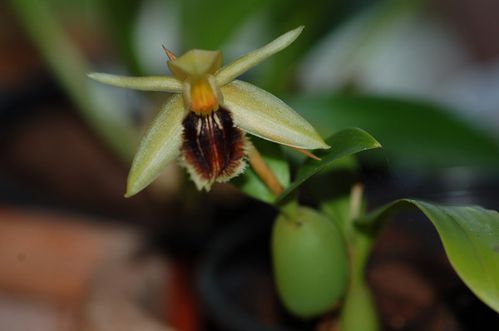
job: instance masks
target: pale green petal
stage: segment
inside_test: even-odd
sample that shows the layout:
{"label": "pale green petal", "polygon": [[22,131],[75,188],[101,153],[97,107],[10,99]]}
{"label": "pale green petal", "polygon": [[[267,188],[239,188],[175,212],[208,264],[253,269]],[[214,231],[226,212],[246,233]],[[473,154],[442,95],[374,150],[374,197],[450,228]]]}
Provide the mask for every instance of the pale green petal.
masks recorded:
{"label": "pale green petal", "polygon": [[220,85],[224,85],[230,82],[245,72],[258,64],[274,54],[282,50],[291,44],[301,33],[304,27],[305,26],[301,26],[284,34],[274,40],[266,45],[243,56],[223,67],[216,73],[217,83]]}
{"label": "pale green petal", "polygon": [[207,74],[214,74],[220,67],[222,63],[222,53],[219,51],[213,51],[193,49],[172,61],[168,61],[167,64],[170,70],[177,79],[182,80],[192,76],[201,76]]}
{"label": "pale green petal", "polygon": [[156,76],[138,77],[122,76],[103,73],[89,73],[87,76],[102,83],[118,87],[148,91],[155,91],[179,93],[182,93],[182,83],[175,78],[167,76]]}
{"label": "pale green petal", "polygon": [[173,95],[161,109],[144,136],[133,161],[131,169],[129,173],[126,198],[136,194],[156,179],[167,165],[178,157],[181,145],[182,137],[182,127],[181,123],[186,113],[181,95]]}
{"label": "pale green petal", "polygon": [[304,149],[316,149],[321,148],[325,149],[329,147],[310,124],[281,100],[269,93],[251,84],[241,81],[236,80],[220,88],[224,98],[224,107],[232,112],[235,125],[253,135],[281,144]]}

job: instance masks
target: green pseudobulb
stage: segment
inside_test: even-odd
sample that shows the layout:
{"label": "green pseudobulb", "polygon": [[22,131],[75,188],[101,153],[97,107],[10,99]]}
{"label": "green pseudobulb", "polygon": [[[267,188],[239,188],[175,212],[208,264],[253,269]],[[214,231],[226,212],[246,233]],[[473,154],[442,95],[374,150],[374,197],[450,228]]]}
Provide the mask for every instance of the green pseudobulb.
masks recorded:
{"label": "green pseudobulb", "polygon": [[272,237],[272,246],[274,273],[279,295],[286,308],[292,313],[303,318],[313,317],[324,313],[331,309],[343,296],[346,290],[348,270],[348,262],[347,253],[343,237],[335,224],[323,215],[309,208],[299,207],[295,215],[283,214],[279,215],[274,225]]}

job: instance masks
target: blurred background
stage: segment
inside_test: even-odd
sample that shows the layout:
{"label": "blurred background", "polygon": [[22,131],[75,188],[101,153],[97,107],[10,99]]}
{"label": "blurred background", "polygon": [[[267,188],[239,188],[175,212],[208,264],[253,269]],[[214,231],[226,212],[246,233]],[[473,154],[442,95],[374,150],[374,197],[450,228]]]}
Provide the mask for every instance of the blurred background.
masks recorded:
{"label": "blurred background", "polygon": [[[320,0],[309,2],[290,0],[207,1],[199,0],[12,0],[0,2],[0,331],[149,330],[335,330],[333,314],[309,322],[290,317],[280,305],[274,290],[269,259],[269,230],[276,211],[267,205],[246,197],[229,184],[216,185],[211,193],[197,192],[179,167],[171,165],[149,189],[131,199],[123,198],[128,169],[141,135],[166,94],[116,89],[89,80],[85,74],[92,71],[131,75],[168,75],[162,43],[178,55],[193,48],[223,50],[225,63],[302,24],[307,28],[293,45],[246,74],[243,78],[278,95],[311,122],[324,137],[346,127],[362,127],[383,143],[384,153],[366,153],[360,158],[371,208],[397,197],[416,197],[446,203],[476,204],[499,210],[499,2],[494,0],[403,0],[381,1],[353,0]],[[499,328],[499,317],[471,294],[451,270],[433,228],[417,215],[405,215],[405,219],[395,219],[386,229],[373,254],[368,276],[386,330],[474,330],[485,322]]]}

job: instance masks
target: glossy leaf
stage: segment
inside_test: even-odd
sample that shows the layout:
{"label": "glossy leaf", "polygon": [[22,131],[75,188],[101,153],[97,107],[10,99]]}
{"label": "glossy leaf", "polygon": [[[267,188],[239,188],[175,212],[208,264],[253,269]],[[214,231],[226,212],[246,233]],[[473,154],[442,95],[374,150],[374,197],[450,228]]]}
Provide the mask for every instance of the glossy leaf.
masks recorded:
{"label": "glossy leaf", "polygon": [[328,150],[322,151],[316,151],[316,155],[321,158],[321,161],[311,159],[307,159],[304,164],[300,167],[295,180],[289,185],[282,194],[278,197],[277,202],[283,201],[284,198],[299,187],[312,176],[330,167],[334,162],[343,157],[367,150],[381,147],[380,143],[368,133],[358,128],[350,128],[339,132],[326,139],[326,143],[332,147]]}
{"label": "glossy leaf", "polygon": [[348,127],[360,127],[371,133],[383,144],[385,153],[390,163],[403,166],[432,168],[441,167],[470,165],[489,167],[494,170],[499,164],[499,142],[487,133],[456,115],[452,114],[452,111],[433,104],[392,98],[323,95],[302,97],[288,100],[295,110],[303,114],[313,123],[321,135],[326,136],[338,130]]}
{"label": "glossy leaf", "polygon": [[361,226],[372,226],[377,229],[391,213],[400,209],[417,208],[433,223],[442,241],[444,248],[453,267],[464,282],[479,298],[493,309],[499,313],[499,213],[495,211],[484,209],[480,207],[453,207],[437,205],[415,200],[404,199],[396,201],[370,214],[357,223]]}

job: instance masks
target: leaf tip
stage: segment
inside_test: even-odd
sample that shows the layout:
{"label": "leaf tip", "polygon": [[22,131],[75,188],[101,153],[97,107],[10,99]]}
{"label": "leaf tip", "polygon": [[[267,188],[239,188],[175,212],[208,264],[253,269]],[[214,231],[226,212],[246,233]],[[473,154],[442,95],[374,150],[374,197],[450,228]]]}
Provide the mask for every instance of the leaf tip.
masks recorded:
{"label": "leaf tip", "polygon": [[125,197],[123,198],[129,198],[133,196],[137,193],[138,193],[137,191],[133,190],[130,186],[129,184],[127,188],[127,189],[123,196]]}
{"label": "leaf tip", "polygon": [[125,192],[124,196],[125,198],[129,198],[135,195],[140,192],[143,188],[143,187],[138,186],[136,181],[132,180],[129,177],[127,184],[126,192]]}
{"label": "leaf tip", "polygon": [[101,82],[103,82],[104,76],[105,74],[100,73],[96,72],[89,72],[91,73],[87,73],[87,77],[94,80]]}
{"label": "leaf tip", "polygon": [[301,25],[299,26],[293,30],[292,31],[296,32],[298,35],[301,34],[305,27],[305,25]]}
{"label": "leaf tip", "polygon": [[282,36],[289,36],[289,44],[295,41],[300,35],[304,29],[306,27],[303,25],[301,25],[296,28],[290,31],[284,35]]}

